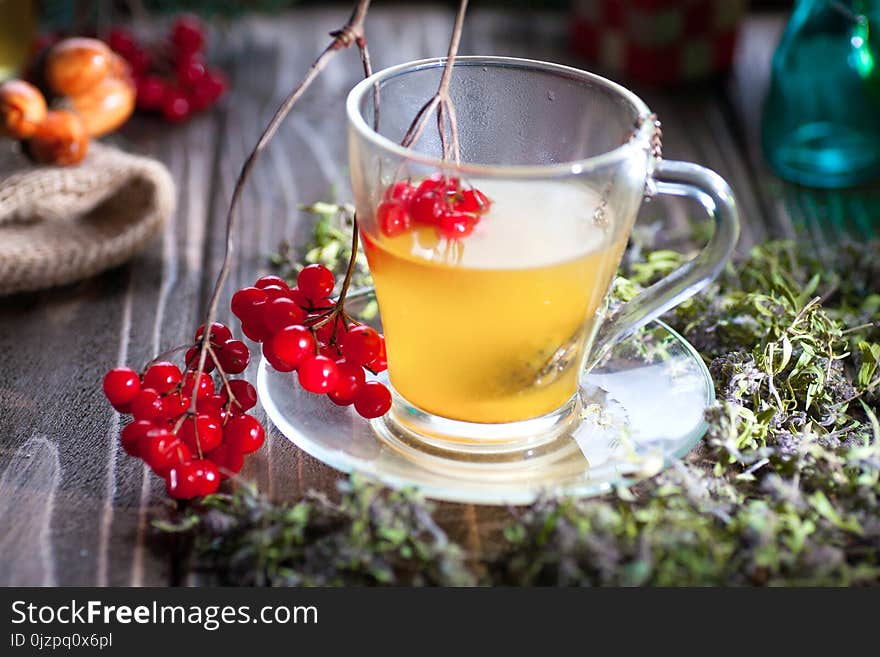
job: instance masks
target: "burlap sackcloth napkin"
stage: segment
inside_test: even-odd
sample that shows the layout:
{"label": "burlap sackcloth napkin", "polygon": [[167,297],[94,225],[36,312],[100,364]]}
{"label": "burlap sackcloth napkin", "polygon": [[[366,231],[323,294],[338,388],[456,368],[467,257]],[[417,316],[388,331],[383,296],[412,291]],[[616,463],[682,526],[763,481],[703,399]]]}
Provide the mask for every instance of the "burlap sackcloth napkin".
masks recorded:
{"label": "burlap sackcloth napkin", "polygon": [[174,209],[175,187],[168,170],[158,161],[126,153],[110,146],[93,142],[85,159],[78,165],[70,167],[35,166],[13,149],[13,144],[0,143],[0,294],[35,290],[77,281],[125,262],[155,236]]}

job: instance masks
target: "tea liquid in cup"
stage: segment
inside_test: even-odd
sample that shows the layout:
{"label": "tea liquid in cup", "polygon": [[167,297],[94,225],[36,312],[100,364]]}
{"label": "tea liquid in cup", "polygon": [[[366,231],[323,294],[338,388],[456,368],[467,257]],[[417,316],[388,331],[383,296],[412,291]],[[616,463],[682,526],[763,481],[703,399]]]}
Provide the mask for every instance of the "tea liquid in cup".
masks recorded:
{"label": "tea liquid in cup", "polygon": [[[597,212],[602,198],[593,190],[578,181],[521,182],[472,179],[468,182],[488,196],[492,203],[472,234],[458,241],[439,236],[432,226],[420,226],[394,237],[381,236],[365,240],[365,250],[377,290],[387,344],[390,382],[398,393],[423,410],[452,419],[486,423],[511,422],[543,415],[561,407],[576,392],[579,373],[594,325],[594,320],[618,265],[626,241],[613,234],[614,217]],[[572,345],[563,359],[553,359],[562,345]]]}

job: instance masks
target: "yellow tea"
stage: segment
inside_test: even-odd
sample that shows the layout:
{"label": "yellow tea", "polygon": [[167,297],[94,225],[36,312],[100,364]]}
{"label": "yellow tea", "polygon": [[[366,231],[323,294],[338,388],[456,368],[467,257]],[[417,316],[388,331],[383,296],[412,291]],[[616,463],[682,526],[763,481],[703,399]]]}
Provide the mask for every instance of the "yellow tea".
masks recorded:
{"label": "yellow tea", "polygon": [[510,422],[539,416],[561,407],[575,392],[587,336],[592,336],[594,318],[615,273],[625,243],[608,212],[597,219],[598,195],[588,187],[569,182],[519,183],[510,181],[470,180],[493,201],[472,235],[456,242],[440,238],[433,227],[417,227],[393,238],[382,236],[365,240],[365,250],[375,283],[386,337],[390,382],[403,397],[425,411],[449,418],[473,422]]}

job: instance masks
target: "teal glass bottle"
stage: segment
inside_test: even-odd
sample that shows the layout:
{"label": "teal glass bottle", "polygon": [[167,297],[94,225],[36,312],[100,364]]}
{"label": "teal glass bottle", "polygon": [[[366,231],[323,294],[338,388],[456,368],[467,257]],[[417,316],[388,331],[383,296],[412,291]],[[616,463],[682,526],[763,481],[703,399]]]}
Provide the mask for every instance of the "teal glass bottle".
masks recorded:
{"label": "teal glass bottle", "polygon": [[770,88],[763,110],[762,141],[766,159],[779,176],[794,182],[814,187],[847,187],[880,177],[880,78],[878,45],[880,38],[880,0],[799,0],[774,55]]}

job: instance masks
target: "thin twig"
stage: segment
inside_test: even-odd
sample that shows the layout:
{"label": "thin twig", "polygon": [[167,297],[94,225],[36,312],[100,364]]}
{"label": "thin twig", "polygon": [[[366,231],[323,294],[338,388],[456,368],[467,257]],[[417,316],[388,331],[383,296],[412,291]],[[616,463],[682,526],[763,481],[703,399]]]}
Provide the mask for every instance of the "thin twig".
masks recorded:
{"label": "thin twig", "polygon": [[236,398],[231,388],[228,376],[220,365],[216,353],[210,343],[207,348],[212,358],[217,365],[217,370],[228,396],[227,407],[231,407],[231,403],[238,403]]}
{"label": "thin twig", "polygon": [[186,345],[178,345],[162,352],[156,356],[145,366],[145,370],[158,362],[166,360],[167,358],[180,351],[186,350],[193,346],[191,343]]}
{"label": "thin twig", "polygon": [[355,217],[355,224],[352,235],[351,250],[352,256],[349,261],[348,266],[338,298],[338,305],[341,305],[346,298],[355,269],[356,257],[359,241],[358,229],[356,215]]}
{"label": "thin twig", "polygon": [[[365,78],[369,78],[373,73],[368,46],[365,38],[358,38],[356,42],[361,58]],[[379,128],[380,98],[379,82],[375,82],[373,86],[373,96],[374,104],[373,119],[373,130],[378,132]]]}
{"label": "thin twig", "polygon": [[[334,55],[341,50],[349,48],[353,44],[363,44],[362,59],[366,68],[369,64],[363,27],[363,23],[370,5],[370,0],[360,0],[347,22],[341,29],[331,33],[333,39],[312,64],[301,81],[287,97],[275,113],[243,165],[235,184],[226,219],[226,236],[225,251],[221,267],[209,302],[204,324],[210,327],[216,316],[220,296],[231,270],[235,244],[234,236],[236,231],[238,216],[236,212],[244,187],[257,160],[272,138],[289,112]],[[204,370],[208,349],[209,340],[204,340],[201,347],[191,404],[191,411],[196,412],[197,387]]]}
{"label": "thin twig", "polygon": [[359,240],[359,233],[356,216],[352,233],[351,250],[352,256],[350,257],[347,269],[340,292],[334,305],[326,310],[331,311],[319,321],[313,324],[309,327],[313,335],[320,328],[329,322],[334,320],[337,315],[345,315],[344,310],[344,305],[355,269],[357,251]]}
{"label": "thin twig", "polygon": [[448,118],[452,140],[452,149],[455,162],[459,164],[460,158],[459,141],[456,116],[449,89],[453,68],[459,47],[468,0],[461,0],[457,12],[444,68],[436,94],[424,104],[417,114],[401,142],[402,146],[409,148],[419,140],[427,124],[427,119],[433,110],[437,109],[437,120],[443,159],[447,160],[449,156],[445,126]]}

